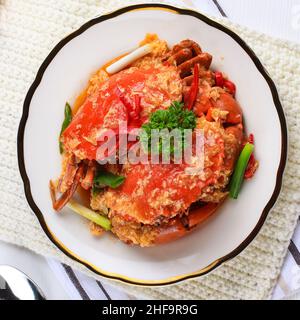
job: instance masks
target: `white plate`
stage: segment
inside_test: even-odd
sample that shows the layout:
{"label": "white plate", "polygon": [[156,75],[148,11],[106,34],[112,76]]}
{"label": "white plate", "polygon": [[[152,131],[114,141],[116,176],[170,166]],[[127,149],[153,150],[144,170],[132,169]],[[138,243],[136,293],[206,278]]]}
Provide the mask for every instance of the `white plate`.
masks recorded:
{"label": "white plate", "polygon": [[[148,285],[157,285],[168,284],[207,273],[225,261],[239,254],[257,234],[280,191],[281,181],[286,159],[287,135],[285,119],[274,84],[251,49],[233,32],[197,12],[160,5],[139,5],[125,8],[105,16],[98,17],[88,22],[78,30],[61,41],[52,51],[42,65],[26,97],[18,137],[18,154],[20,171],[24,182],[26,195],[31,208],[36,214],[44,230],[52,242],[70,257],[82,263],[98,274],[130,283]],[[248,132],[254,133],[256,140],[256,155],[261,165],[254,178],[245,184],[237,201],[228,200],[213,217],[188,236],[172,243],[151,248],[141,248],[128,246],[109,235],[95,239],[89,232],[87,221],[65,209],[60,215],[53,211],[47,183],[50,179],[59,175],[61,168],[57,142],[63,115],[65,101],[73,102],[77,94],[84,88],[91,73],[109,60],[133,48],[144,37],[147,32],[156,33],[163,39],[167,40],[170,46],[183,39],[190,38],[200,43],[202,48],[213,55],[213,67],[227,73],[237,86],[237,98],[242,106]]]}

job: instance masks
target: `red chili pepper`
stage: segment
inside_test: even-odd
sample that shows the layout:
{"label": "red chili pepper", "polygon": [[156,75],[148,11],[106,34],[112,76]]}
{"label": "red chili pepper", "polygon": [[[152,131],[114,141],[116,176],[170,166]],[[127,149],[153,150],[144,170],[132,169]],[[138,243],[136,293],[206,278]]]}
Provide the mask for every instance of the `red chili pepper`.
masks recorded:
{"label": "red chili pepper", "polygon": [[141,98],[137,93],[134,97],[134,102],[135,100],[134,107],[131,102],[119,88],[116,89],[116,94],[117,94],[121,102],[123,103],[127,110],[129,117],[129,121],[131,126],[140,127],[141,123],[140,118],[140,112],[141,106],[140,101],[141,103]]}
{"label": "red chili pepper", "polygon": [[134,110],[131,111],[129,115],[130,115],[130,117],[129,126],[134,127],[140,127],[142,123],[141,124],[140,116],[141,104],[140,106],[141,101],[141,97],[139,95],[135,95],[134,98],[135,102],[135,106]]}
{"label": "red chili pepper", "polygon": [[256,160],[253,154],[251,154],[246,170],[244,176],[245,179],[249,179],[252,178],[255,172],[257,167],[256,162]]}
{"label": "red chili pepper", "polygon": [[244,138],[242,143],[242,147],[244,147],[246,143],[249,143],[254,144],[254,136],[251,132],[251,134],[249,134],[249,136]]}
{"label": "red chili pepper", "polygon": [[190,110],[191,110],[195,102],[197,95],[198,91],[199,77],[199,65],[197,64],[194,65],[193,81],[190,89],[188,103],[187,109]]}
{"label": "red chili pepper", "polygon": [[137,94],[133,97],[135,97],[135,111],[138,116],[139,116],[141,107],[141,96]]}
{"label": "red chili pepper", "polygon": [[254,144],[254,136],[251,132],[251,134],[249,134],[248,141],[249,143]]}
{"label": "red chili pepper", "polygon": [[[116,154],[120,151],[120,140],[122,135],[131,135],[135,134],[138,135],[138,133],[135,133],[133,130],[141,127],[142,123],[139,115],[141,106],[140,107],[140,103],[141,99],[139,95],[134,95],[135,103],[134,108],[128,98],[124,95],[118,87],[116,93],[120,99],[120,100],[124,105],[130,117],[128,125],[126,130],[121,128],[121,130],[118,129],[108,129],[102,132],[98,139],[105,136],[109,130],[111,130],[115,133],[116,139],[116,144],[112,146],[109,150],[106,150],[106,152],[102,159],[99,158],[98,160],[104,160]],[[127,142],[127,150],[137,142]],[[107,143],[110,138],[108,135]]]}
{"label": "red chili pepper", "polygon": [[233,82],[229,80],[225,80],[223,86],[225,88],[233,95],[235,95],[236,91],[236,87],[234,83]]}
{"label": "red chili pepper", "polygon": [[212,122],[213,121],[212,112],[212,108],[209,108],[206,115],[206,119],[207,121]]}
{"label": "red chili pepper", "polygon": [[125,96],[125,92],[124,94],[117,86],[116,91],[116,93],[119,98],[126,108],[128,112],[132,111],[133,109],[132,105],[128,98]]}
{"label": "red chili pepper", "polygon": [[134,128],[140,128],[142,124],[142,121],[139,119],[132,119],[131,121],[130,119],[129,125]]}
{"label": "red chili pepper", "polygon": [[[257,168],[257,162],[255,158],[253,153],[252,153],[249,159],[249,161],[247,167],[245,171],[244,176],[245,179],[249,179],[252,178]],[[253,134],[249,134],[248,141],[246,141],[254,145],[254,136]]]}
{"label": "red chili pepper", "polygon": [[215,74],[215,80],[216,86],[218,86],[222,88],[223,88],[224,84],[224,80],[222,72],[216,71]]}

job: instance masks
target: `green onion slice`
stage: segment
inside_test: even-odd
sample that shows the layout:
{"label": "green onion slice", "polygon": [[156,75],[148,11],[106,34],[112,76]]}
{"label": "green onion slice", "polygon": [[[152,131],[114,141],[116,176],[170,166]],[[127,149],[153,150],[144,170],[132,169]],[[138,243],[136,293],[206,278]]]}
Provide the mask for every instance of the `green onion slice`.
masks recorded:
{"label": "green onion slice", "polygon": [[68,209],[69,208],[76,213],[91,221],[100,226],[108,232],[111,228],[111,224],[110,220],[106,217],[95,212],[90,209],[83,206],[72,200],[70,200],[67,205]]}
{"label": "green onion slice", "polygon": [[[59,137],[61,137],[62,134],[67,127],[68,127],[72,120],[72,110],[70,104],[67,102],[66,101],[64,112],[64,121],[63,121]],[[60,153],[64,152],[63,151],[63,146],[61,142],[62,141],[59,141],[59,145]]]}
{"label": "green onion slice", "polygon": [[239,157],[232,177],[230,183],[230,189],[229,194],[231,198],[236,199],[237,199],[242,184],[244,179],[244,174],[248,164],[251,155],[254,149],[254,145],[247,142],[239,156]]}
{"label": "green onion slice", "polygon": [[124,176],[116,175],[110,172],[104,171],[100,171],[94,179],[94,185],[97,187],[103,187],[108,186],[112,188],[116,188],[118,187],[125,181],[125,177]]}

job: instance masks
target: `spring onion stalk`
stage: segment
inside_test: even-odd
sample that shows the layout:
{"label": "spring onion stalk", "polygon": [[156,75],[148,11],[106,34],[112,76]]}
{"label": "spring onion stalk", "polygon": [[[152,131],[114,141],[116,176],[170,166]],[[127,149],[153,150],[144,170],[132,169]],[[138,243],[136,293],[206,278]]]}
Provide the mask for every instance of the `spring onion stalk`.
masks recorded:
{"label": "spring onion stalk", "polygon": [[100,226],[108,232],[111,228],[111,224],[110,220],[106,217],[99,214],[83,206],[72,200],[70,200],[67,205],[68,209],[69,208],[76,213],[82,216]]}
{"label": "spring onion stalk", "polygon": [[110,172],[106,171],[101,171],[95,176],[94,181],[94,186],[97,187],[103,187],[107,186],[112,188],[116,188],[120,186],[125,181],[125,177],[124,176],[116,175]]}
{"label": "spring onion stalk", "polygon": [[120,71],[121,70],[132,63],[136,60],[146,55],[152,51],[152,47],[149,43],[145,45],[136,49],[120,59],[112,64],[106,68],[106,70],[109,74],[113,74]]}
{"label": "spring onion stalk", "polygon": [[236,199],[237,199],[242,183],[243,183],[245,171],[247,167],[250,157],[254,149],[254,145],[249,143],[246,143],[238,159],[230,184],[230,189],[229,194],[231,198]]}
{"label": "spring onion stalk", "polygon": [[[72,120],[72,111],[71,107],[67,101],[65,105],[64,116],[64,121],[63,121],[60,133],[60,137],[67,127],[68,127]],[[64,152],[63,151],[63,146],[61,142],[62,141],[59,141],[59,145],[60,153]]]}

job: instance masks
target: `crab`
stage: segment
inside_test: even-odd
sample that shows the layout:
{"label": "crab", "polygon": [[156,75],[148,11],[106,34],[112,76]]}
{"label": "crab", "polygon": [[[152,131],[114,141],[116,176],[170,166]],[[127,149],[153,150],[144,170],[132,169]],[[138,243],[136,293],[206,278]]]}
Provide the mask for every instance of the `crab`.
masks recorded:
{"label": "crab", "polygon": [[[166,52],[163,42],[161,56],[156,50],[155,57],[145,57],[144,64],[134,64],[130,67],[115,74],[98,83],[97,90],[92,90],[61,137],[65,150],[65,166],[57,186],[51,185],[53,204],[54,209],[60,211],[73,195],[79,185],[88,190],[92,185],[97,165],[97,151],[103,142],[100,138],[103,131],[110,129],[116,131],[123,122],[130,128],[139,128],[148,120],[151,113],[159,109],[168,108],[172,101],[184,101],[197,115],[197,128],[202,129],[205,136],[205,153],[204,170],[200,174],[186,175],[187,164],[156,164],[126,164],[119,169],[119,173],[126,177],[124,184],[115,190],[109,188],[91,200],[91,207],[97,211],[104,205],[110,209],[109,216],[112,222],[112,231],[124,242],[148,246],[164,243],[181,237],[188,233],[214,213],[227,196],[226,188],[244,139],[242,116],[242,111],[232,92],[225,88],[217,85],[214,72],[210,70],[212,56],[202,51],[199,45],[191,40],[184,40]],[[63,194],[56,200],[56,190]]]}

